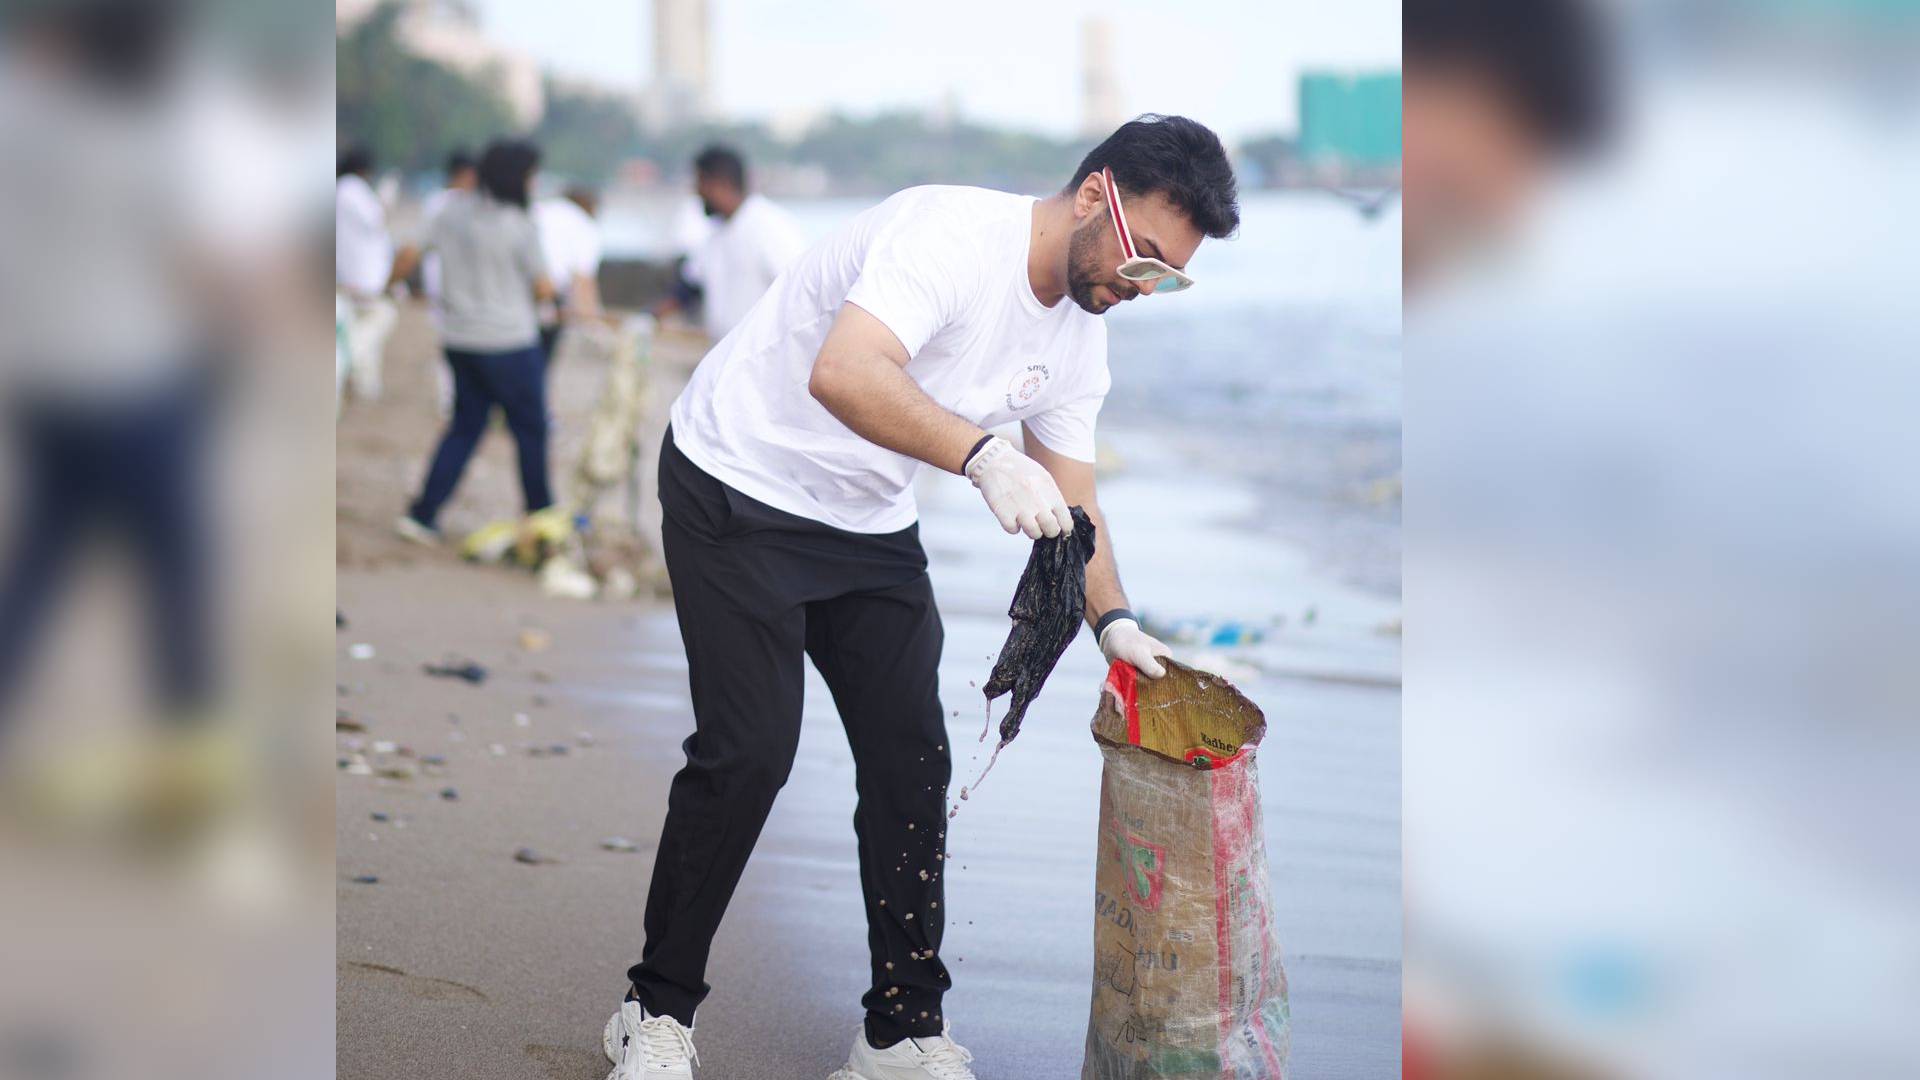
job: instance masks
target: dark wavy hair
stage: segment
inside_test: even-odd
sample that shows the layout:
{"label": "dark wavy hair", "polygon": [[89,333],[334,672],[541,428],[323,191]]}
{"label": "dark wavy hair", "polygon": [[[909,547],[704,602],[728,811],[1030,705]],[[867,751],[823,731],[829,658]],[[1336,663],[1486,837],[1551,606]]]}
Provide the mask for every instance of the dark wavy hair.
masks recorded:
{"label": "dark wavy hair", "polygon": [[1161,194],[1206,236],[1218,239],[1233,235],[1240,223],[1236,180],[1224,146],[1212,130],[1186,117],[1147,113],[1122,125],[1085,156],[1065,190],[1072,193],[1091,174],[1110,167],[1119,186],[1130,195]]}
{"label": "dark wavy hair", "polygon": [[530,141],[519,139],[502,139],[489,144],[482,153],[477,168],[480,189],[494,200],[525,209],[529,206],[529,179],[541,160],[540,149]]}
{"label": "dark wavy hair", "polygon": [[1605,30],[1598,10],[1586,0],[1407,0],[1403,7],[1403,49],[1407,63],[1466,70],[1487,78],[1538,138],[1564,151],[1584,150],[1605,138],[1611,123]]}
{"label": "dark wavy hair", "polygon": [[363,143],[355,142],[338,148],[336,159],[336,180],[351,174],[367,176],[372,173],[375,161],[371,149]]}

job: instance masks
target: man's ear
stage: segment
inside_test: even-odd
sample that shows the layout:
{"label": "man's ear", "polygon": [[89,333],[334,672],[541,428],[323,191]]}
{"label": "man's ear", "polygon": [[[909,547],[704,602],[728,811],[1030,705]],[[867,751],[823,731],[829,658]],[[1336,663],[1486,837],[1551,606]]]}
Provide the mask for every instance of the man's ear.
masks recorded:
{"label": "man's ear", "polygon": [[1090,173],[1084,178],[1074,194],[1073,204],[1076,220],[1084,220],[1088,215],[1105,211],[1104,182],[1100,173],[1096,171]]}

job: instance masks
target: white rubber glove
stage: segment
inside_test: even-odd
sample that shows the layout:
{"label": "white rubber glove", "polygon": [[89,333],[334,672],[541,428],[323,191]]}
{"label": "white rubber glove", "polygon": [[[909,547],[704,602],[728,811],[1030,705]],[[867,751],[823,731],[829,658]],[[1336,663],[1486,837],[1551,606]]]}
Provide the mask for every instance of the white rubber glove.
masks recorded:
{"label": "white rubber glove", "polygon": [[979,490],[1003,529],[1010,534],[1023,531],[1029,538],[1053,537],[1072,533],[1073,522],[1064,498],[1052,476],[1035,460],[1019,451],[1006,439],[995,436],[964,464],[964,473]]}
{"label": "white rubber glove", "polygon": [[1166,674],[1165,667],[1155,658],[1170,655],[1170,649],[1162,642],[1143,631],[1135,619],[1119,618],[1107,625],[1100,634],[1099,645],[1103,654],[1109,661],[1124,660],[1148,677],[1158,679]]}

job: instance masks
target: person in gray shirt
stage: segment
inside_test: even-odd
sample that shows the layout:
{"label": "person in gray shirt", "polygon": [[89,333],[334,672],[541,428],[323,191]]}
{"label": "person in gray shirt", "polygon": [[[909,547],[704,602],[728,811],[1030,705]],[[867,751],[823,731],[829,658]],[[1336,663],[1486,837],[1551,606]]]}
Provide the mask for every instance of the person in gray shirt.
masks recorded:
{"label": "person in gray shirt", "polygon": [[523,140],[502,140],[489,145],[478,162],[479,190],[452,197],[430,223],[422,247],[403,249],[394,266],[395,281],[408,277],[425,251],[439,255],[443,344],[454,381],[454,408],[418,498],[396,522],[396,532],[412,541],[437,544],[436,515],[455,489],[496,405],[502,408],[516,443],[525,507],[529,514],[551,505],[547,465],[548,425],[536,303],[552,300],[554,290],[546,269],[537,230],[529,212],[529,194],[540,156],[538,148]]}

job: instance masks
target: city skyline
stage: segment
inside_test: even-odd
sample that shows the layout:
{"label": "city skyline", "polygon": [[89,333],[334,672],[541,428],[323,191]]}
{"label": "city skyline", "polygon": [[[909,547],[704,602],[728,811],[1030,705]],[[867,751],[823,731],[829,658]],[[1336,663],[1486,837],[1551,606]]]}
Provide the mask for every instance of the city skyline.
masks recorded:
{"label": "city skyline", "polygon": [[[1063,137],[1080,134],[1087,118],[1082,56],[1086,20],[1096,17],[1110,25],[1115,107],[1125,116],[1148,110],[1185,113],[1207,122],[1229,140],[1296,128],[1298,75],[1304,70],[1396,70],[1399,64],[1400,6],[1388,0],[1357,0],[1336,10],[1298,0],[1261,4],[1213,4],[1169,18],[1165,6],[1127,0],[1055,3],[1040,10],[1009,0],[981,0],[959,21],[944,12],[859,0],[818,7],[764,0],[705,0],[710,29],[706,105],[713,118],[761,121],[789,131],[834,111],[863,116],[901,108],[938,114],[956,108],[967,119]],[[550,74],[643,98],[659,84],[655,55],[656,9],[651,0],[475,0],[484,33],[533,55]]]}

